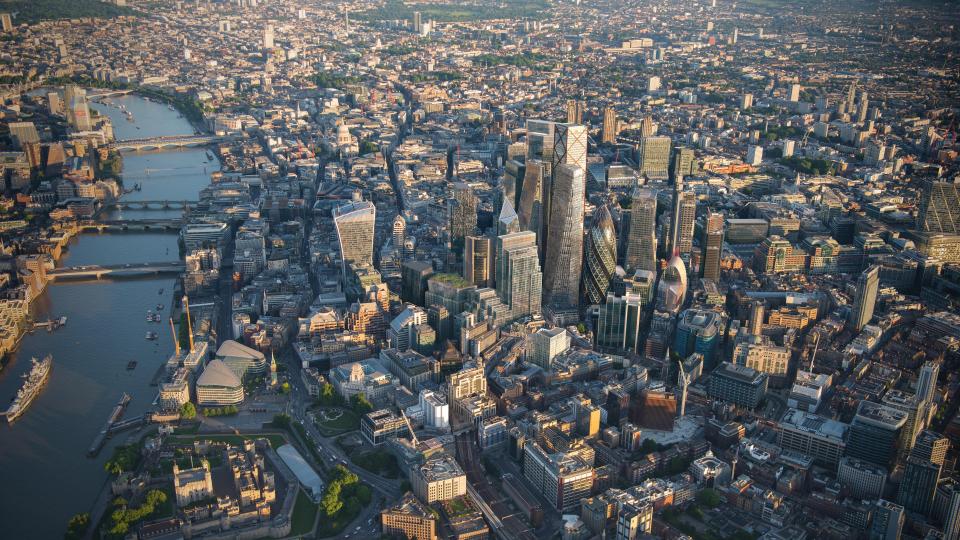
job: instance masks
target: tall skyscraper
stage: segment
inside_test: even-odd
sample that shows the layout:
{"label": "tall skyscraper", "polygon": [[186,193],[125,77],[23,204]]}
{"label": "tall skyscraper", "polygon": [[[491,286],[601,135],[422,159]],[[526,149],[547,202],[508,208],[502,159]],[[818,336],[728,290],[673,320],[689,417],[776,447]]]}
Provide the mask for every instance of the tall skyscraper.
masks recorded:
{"label": "tall skyscraper", "polygon": [[[584,169],[573,164],[561,162],[554,170],[548,215],[548,224],[545,245],[544,283],[543,281],[544,305],[559,310],[578,307],[579,286],[582,267],[584,192],[585,186]],[[585,140],[583,153],[585,157]]]}
{"label": "tall skyscraper", "polygon": [[421,33],[422,27],[423,26],[422,21],[422,13],[418,11],[413,13],[413,28],[414,32],[418,34]]}
{"label": "tall skyscraper", "polygon": [[939,481],[941,472],[941,464],[933,462],[916,455],[912,455],[907,458],[906,464],[897,497],[897,502],[909,511],[918,513],[922,515],[929,515],[932,507],[937,485]]}
{"label": "tall skyscraper", "polygon": [[542,251],[544,276],[543,290],[545,304],[555,310],[564,310],[578,307],[580,279],[582,269],[583,219],[588,131],[585,125],[554,124],[554,139],[550,181],[544,185],[542,198],[544,202],[542,214],[543,228],[539,240]]}
{"label": "tall skyscraper", "polygon": [[960,234],[960,185],[955,182],[932,180],[927,180],[923,182],[918,210],[916,226],[918,230],[935,233]]}
{"label": "tall skyscraper", "polygon": [[499,236],[496,241],[496,291],[499,298],[510,307],[512,319],[540,312],[543,280],[536,243],[536,235],[528,230]]}
{"label": "tall skyscraper", "polygon": [[275,37],[273,25],[269,24],[265,26],[263,31],[262,42],[262,48],[266,50],[273,49],[275,44],[274,41]]}
{"label": "tall skyscraper", "polygon": [[0,29],[4,32],[9,32],[13,30],[13,26],[12,17],[10,13],[0,13]]}
{"label": "tall skyscraper", "polygon": [[869,323],[873,316],[879,285],[879,265],[873,265],[862,273],[857,280],[854,300],[850,314],[849,322],[853,330],[858,332]]}
{"label": "tall skyscraper", "polygon": [[672,217],[671,233],[668,256],[678,255],[688,266],[693,245],[693,236],[696,214],[697,202],[695,193],[691,191],[680,191],[682,184],[674,190],[674,205]]}
{"label": "tall skyscraper", "polygon": [[479,288],[489,287],[493,286],[493,266],[494,258],[492,238],[486,236],[471,236],[465,236],[464,247],[463,270],[465,279]]}
{"label": "tall skyscraper", "polygon": [[873,514],[873,520],[869,532],[869,536],[870,540],[899,540],[905,519],[904,511],[903,507],[894,503],[881,499],[877,501]]}
{"label": "tall skyscraper", "polygon": [[697,163],[695,153],[691,148],[679,146],[673,149],[672,157],[670,162],[669,175],[671,180],[675,183],[683,183],[684,177],[696,174],[697,170]]}
{"label": "tall skyscraper", "polygon": [[402,215],[398,214],[393,222],[392,233],[392,237],[394,248],[402,252],[406,238],[406,222]]}
{"label": "tall skyscraper", "polygon": [[651,116],[647,115],[641,120],[640,127],[640,138],[647,138],[652,137],[656,134],[656,129],[653,120]]}
{"label": "tall skyscraper", "polygon": [[541,159],[528,159],[526,163],[519,205],[517,211],[521,229],[535,232],[539,237],[542,227],[542,201],[544,180],[548,166]]}
{"label": "tall skyscraper", "polygon": [[905,413],[870,401],[862,400],[859,405],[857,412],[850,426],[845,455],[853,457],[888,468],[895,455],[901,431],[909,416]]}
{"label": "tall skyscraper", "polygon": [[588,133],[585,125],[569,124],[555,124],[552,164],[555,170],[559,164],[567,164],[575,166],[586,173]]}
{"label": "tall skyscraper", "polygon": [[701,274],[704,279],[719,280],[720,276],[720,267],[724,237],[724,226],[725,220],[723,214],[715,213],[709,213],[705,222],[703,242],[703,254],[701,264],[702,271]]}
{"label": "tall skyscraper", "polygon": [[926,361],[923,365],[919,374],[916,390],[917,397],[923,402],[929,405],[933,403],[936,390],[939,371],[939,364],[931,361]]}
{"label": "tall skyscraper", "polygon": [[600,304],[606,296],[607,290],[610,284],[610,279],[616,268],[616,233],[612,218],[607,207],[603,205],[596,210],[591,227],[587,235],[583,269],[583,287],[584,297],[589,304]]}
{"label": "tall skyscraper", "polygon": [[475,233],[477,222],[477,212],[478,200],[472,189],[467,183],[457,182],[452,185],[450,198],[447,202],[449,225],[450,242],[453,249],[458,252],[462,249],[464,237]]}
{"label": "tall skyscraper", "polygon": [[602,143],[614,144],[616,141],[618,120],[615,111],[613,107],[608,106],[604,110],[602,129]]}
{"label": "tall skyscraper", "polygon": [[25,149],[30,144],[40,142],[39,134],[33,122],[10,122],[8,125],[10,135],[18,149]]}
{"label": "tall skyscraper", "polygon": [[671,149],[671,138],[663,136],[654,136],[640,139],[637,149],[639,170],[639,173],[653,179],[665,179],[669,177]]}
{"label": "tall skyscraper", "polygon": [[531,119],[526,121],[527,135],[527,153],[528,165],[530,159],[539,159],[545,161],[548,165],[552,163],[553,151],[555,136],[555,122],[544,120]]}
{"label": "tall skyscraper", "polygon": [[93,129],[92,121],[90,116],[85,89],[71,85],[65,88],[65,100],[67,104],[67,121],[78,131],[89,131]]}
{"label": "tall skyscraper", "polygon": [[631,194],[631,208],[625,214],[628,222],[626,234],[626,250],[624,261],[626,268],[631,271],[637,269],[656,271],[657,263],[656,253],[657,249],[656,224],[657,196],[654,190],[636,187]]}
{"label": "tall skyscraper", "polygon": [[955,484],[949,491],[950,495],[947,505],[946,514],[943,527],[944,540],[956,540],[960,539],[960,491]]}
{"label": "tall skyscraper", "polygon": [[371,201],[356,201],[339,206],[334,210],[333,218],[338,237],[342,260],[343,275],[346,279],[346,268],[350,263],[373,265],[373,251],[376,208]]}
{"label": "tall skyscraper", "polygon": [[605,301],[599,311],[595,336],[596,346],[602,350],[614,352],[632,352],[639,353],[641,343],[639,339],[644,306],[642,295],[630,292],[620,296],[608,291]]}
{"label": "tall skyscraper", "polygon": [[800,84],[791,84],[789,88],[788,97],[789,102],[798,102],[800,98],[801,86]]}

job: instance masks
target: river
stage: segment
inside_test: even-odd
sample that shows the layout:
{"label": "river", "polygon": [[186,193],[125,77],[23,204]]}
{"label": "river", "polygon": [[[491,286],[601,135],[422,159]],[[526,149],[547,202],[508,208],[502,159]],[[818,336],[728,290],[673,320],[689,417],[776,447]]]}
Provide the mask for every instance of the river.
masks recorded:
{"label": "river", "polygon": [[[52,333],[41,331],[24,336],[18,351],[0,373],[0,407],[4,407],[20,385],[20,376],[29,369],[29,358],[53,354],[55,364],[47,386],[24,415],[12,427],[0,420],[0,469],[4,483],[0,495],[0,520],[4,525],[3,538],[61,538],[71,515],[89,510],[107,477],[103,467],[113,447],[127,439],[124,433],[112,440],[96,459],[87,459],[86,451],[124,391],[134,397],[124,417],[143,414],[156,396],[157,388],[149,385],[152,378],[174,349],[167,319],[175,279],[165,277],[155,279],[53,283],[32,307],[35,320],[67,316],[67,325]],[[154,153],[124,153],[123,183],[127,189],[139,183],[142,190],[123,196],[130,200],[196,200],[200,189],[209,183],[209,174],[220,167],[217,161],[209,159],[204,148]],[[116,264],[178,260],[176,233],[83,234],[74,240],[59,265]],[[188,121],[166,106],[133,95],[112,99],[112,104],[92,104],[95,109],[111,117],[117,139],[189,134],[195,131]],[[110,218],[177,217],[180,211],[129,210],[111,212]],[[145,322],[146,311],[156,309],[157,304],[163,304],[163,324]],[[120,104],[133,113],[134,122],[129,122],[119,108]],[[158,332],[160,340],[146,341],[146,331]],[[139,363],[133,371],[125,369],[132,359]]]}

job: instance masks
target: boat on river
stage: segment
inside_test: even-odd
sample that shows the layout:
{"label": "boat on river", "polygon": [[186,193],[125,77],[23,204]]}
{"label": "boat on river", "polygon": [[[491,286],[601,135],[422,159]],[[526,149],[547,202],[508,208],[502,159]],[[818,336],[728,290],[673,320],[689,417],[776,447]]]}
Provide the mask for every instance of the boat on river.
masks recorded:
{"label": "boat on river", "polygon": [[52,355],[47,355],[42,361],[38,361],[35,357],[31,359],[32,367],[29,373],[23,376],[24,382],[13,399],[10,406],[4,414],[8,423],[12,423],[23,414],[32,403],[48,381],[52,367]]}

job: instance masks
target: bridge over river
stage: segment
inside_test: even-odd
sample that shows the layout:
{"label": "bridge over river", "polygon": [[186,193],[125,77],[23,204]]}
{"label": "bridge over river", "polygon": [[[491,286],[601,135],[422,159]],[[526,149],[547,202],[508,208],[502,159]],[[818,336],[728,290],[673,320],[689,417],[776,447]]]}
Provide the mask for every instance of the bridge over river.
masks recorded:
{"label": "bridge over river", "polygon": [[48,279],[54,281],[60,279],[77,279],[90,278],[101,279],[105,277],[117,278],[128,277],[137,277],[146,275],[175,274],[183,273],[186,265],[182,262],[175,262],[133,263],[117,265],[91,265],[71,267],[63,267],[47,272]]}
{"label": "bridge over river", "polygon": [[110,144],[109,148],[119,151],[133,151],[160,150],[176,148],[204,146],[232,139],[229,137],[225,137],[213,135],[184,135],[182,136],[162,136],[158,137],[121,140],[116,141]]}

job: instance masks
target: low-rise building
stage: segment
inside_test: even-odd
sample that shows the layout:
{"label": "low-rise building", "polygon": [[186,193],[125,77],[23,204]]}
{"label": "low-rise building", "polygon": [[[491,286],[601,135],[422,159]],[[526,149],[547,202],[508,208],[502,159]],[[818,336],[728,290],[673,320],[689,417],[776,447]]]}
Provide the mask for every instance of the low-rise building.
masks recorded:
{"label": "low-rise building", "polygon": [[401,498],[400,502],[381,512],[381,522],[383,535],[390,537],[415,538],[419,540],[437,540],[437,521],[432,512],[419,501],[410,491]]}
{"label": "low-rise building", "polygon": [[419,499],[429,504],[438,501],[449,500],[466,494],[466,475],[452,456],[444,452],[434,455],[423,464],[412,469],[410,479],[413,490]]}

